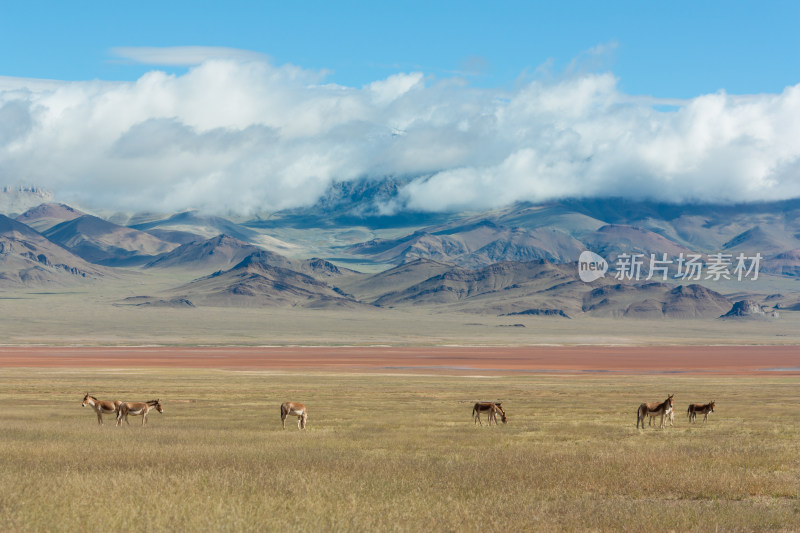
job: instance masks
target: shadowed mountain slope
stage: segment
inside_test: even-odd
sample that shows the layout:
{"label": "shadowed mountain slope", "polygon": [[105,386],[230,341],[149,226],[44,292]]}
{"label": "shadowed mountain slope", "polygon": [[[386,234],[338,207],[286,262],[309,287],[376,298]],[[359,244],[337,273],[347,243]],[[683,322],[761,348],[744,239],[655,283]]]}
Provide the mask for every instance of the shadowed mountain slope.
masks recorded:
{"label": "shadowed mountain slope", "polygon": [[166,242],[146,233],[127,227],[117,225],[95,216],[85,215],[56,225],[43,233],[47,238],[61,245],[89,262],[109,266],[119,266],[141,264],[154,256],[168,251],[174,248],[175,244]]}
{"label": "shadowed mountain slope", "polygon": [[641,253],[648,257],[654,253],[658,259],[665,253],[670,257],[677,257],[680,253],[687,254],[693,251],[661,235],[639,227],[623,225],[606,225],[591,233],[584,236],[582,240],[589,250],[594,251],[610,261],[614,260],[621,253]]}
{"label": "shadowed mountain slope", "polygon": [[[198,235],[205,239],[211,238],[220,235],[226,235],[236,239],[281,253],[290,253],[296,246],[256,231],[243,225],[235,223],[222,217],[216,216],[202,215],[194,211],[187,211],[164,218],[135,224],[129,226],[135,229],[158,235]],[[185,243],[186,237],[182,237]]]}
{"label": "shadowed mountain slope", "polygon": [[337,285],[343,290],[360,300],[370,302],[389,292],[402,291],[452,269],[454,265],[442,263],[427,259],[418,259],[373,275],[352,276],[346,279],[338,280]]}
{"label": "shadowed mountain slope", "polygon": [[[249,256],[232,268],[203,277],[169,291],[164,295],[148,299],[141,297],[130,299],[127,303],[141,305],[150,301],[157,302],[183,302],[187,305],[254,307],[294,307],[325,308],[356,307],[361,305],[353,299],[341,293],[328,284],[313,277],[296,271],[270,264],[276,258],[270,258],[261,251]],[[311,261],[307,264],[310,269],[328,269],[328,266]]]}
{"label": "shadowed mountain slope", "polygon": [[375,301],[375,305],[386,306],[436,304],[452,303],[479,296],[491,294],[501,298],[506,290],[517,288],[524,284],[533,282],[544,278],[549,285],[567,279],[559,266],[542,261],[533,262],[511,262],[499,263],[477,270],[473,270],[456,267],[403,290],[386,294]]}
{"label": "shadowed mountain slope", "polygon": [[210,271],[227,269],[237,264],[253,253],[260,251],[260,248],[237,239],[226,235],[220,235],[203,241],[184,244],[146,264],[143,268],[173,268],[197,271]]}
{"label": "shadowed mountain slope", "polygon": [[65,221],[72,220],[85,215],[86,214],[65,204],[47,203],[32,208],[15,219],[40,232],[43,232]]}
{"label": "shadowed mountain slope", "polygon": [[54,285],[68,285],[87,280],[97,280],[112,274],[104,268],[92,265],[49,240],[41,234],[26,225],[0,214],[0,286],[19,286],[38,287]]}
{"label": "shadowed mountain slope", "polygon": [[585,248],[578,240],[565,233],[551,228],[539,228],[532,230],[500,226],[486,219],[477,223],[445,229],[435,232],[421,231],[408,236],[392,240],[378,239],[351,247],[349,252],[369,257],[374,261],[402,263],[422,258],[469,267],[485,266],[501,261],[526,261],[543,259],[558,262],[575,261]]}

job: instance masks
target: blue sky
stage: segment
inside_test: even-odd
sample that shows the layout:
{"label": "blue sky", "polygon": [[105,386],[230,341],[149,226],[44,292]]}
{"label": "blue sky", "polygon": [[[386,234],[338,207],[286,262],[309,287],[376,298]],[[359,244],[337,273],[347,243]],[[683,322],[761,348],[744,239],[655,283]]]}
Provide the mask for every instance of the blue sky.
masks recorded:
{"label": "blue sky", "polygon": [[413,177],[394,200],[381,207],[387,214],[405,209],[440,211],[495,208],[517,201],[541,202],[565,197],[612,196],[680,202],[731,202],[800,198],[800,2],[723,1],[549,2],[489,1],[473,2],[199,2],[11,2],[0,2],[0,185],[34,185],[53,190],[58,201],[128,211],[165,211],[194,208],[212,212],[250,214],[313,204],[333,182],[390,176]]}
{"label": "blue sky", "polygon": [[[154,66],[135,65],[113,56],[116,47],[202,46],[235,48],[264,53],[276,64],[290,63],[308,69],[331,71],[328,81],[356,87],[398,72],[420,71],[438,77],[464,76],[475,86],[507,86],[522,76],[540,75],[543,66],[558,74],[577,59],[584,59],[582,68],[610,70],[620,79],[620,89],[628,93],[669,98],[686,98],[722,90],[735,94],[775,92],[800,82],[800,2],[701,1],[651,1],[603,2],[597,1],[399,2],[307,1],[289,2],[239,1],[213,2],[191,1],[89,2],[0,2],[0,75],[67,80],[134,80]],[[605,51],[599,58],[587,52],[598,47]],[[159,66],[177,72],[177,67]]]}

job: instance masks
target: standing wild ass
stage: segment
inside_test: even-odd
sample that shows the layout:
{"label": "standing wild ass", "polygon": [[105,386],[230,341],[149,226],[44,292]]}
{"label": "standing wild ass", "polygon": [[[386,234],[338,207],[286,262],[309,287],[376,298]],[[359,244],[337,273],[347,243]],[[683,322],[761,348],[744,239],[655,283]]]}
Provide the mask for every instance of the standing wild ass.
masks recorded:
{"label": "standing wild ass", "polygon": [[502,407],[502,402],[475,402],[472,412],[475,423],[480,423],[482,426],[482,422],[480,417],[481,413],[487,413],[488,424],[491,425],[491,422],[494,420],[495,425],[499,425],[496,418],[498,411],[501,415],[501,419],[504,424],[507,423],[507,417]]}
{"label": "standing wild ass", "polygon": [[115,415],[118,413],[119,407],[122,402],[118,400],[114,401],[101,401],[86,392],[82,404],[82,408],[88,405],[93,408],[97,415],[98,424],[102,425],[103,423],[102,414],[109,414],[114,413]]}
{"label": "standing wild ass", "polygon": [[123,417],[128,425],[130,424],[127,418],[129,414],[135,416],[142,415],[142,425],[146,425],[147,416],[150,410],[154,409],[163,414],[163,408],[159,399],[146,402],[125,402],[120,405],[117,415],[117,420],[116,425],[120,427]]}
{"label": "standing wild ass", "polygon": [[670,394],[666,400],[660,403],[642,403],[637,410],[637,430],[641,422],[641,428],[644,429],[644,421],[646,416],[661,416],[660,428],[665,428],[665,418],[667,415],[669,410],[673,408],[673,398],[674,394]]}
{"label": "standing wild ass", "polygon": [[296,402],[285,402],[281,405],[280,410],[283,430],[286,430],[285,423],[287,416],[298,416],[298,429],[305,429],[308,415],[307,409],[304,404]]}
{"label": "standing wild ass", "polygon": [[687,414],[690,422],[696,421],[696,415],[699,413],[704,415],[703,423],[705,423],[707,419],[709,413],[713,413],[715,409],[715,403],[713,400],[709,403],[705,404],[690,404],[688,408]]}

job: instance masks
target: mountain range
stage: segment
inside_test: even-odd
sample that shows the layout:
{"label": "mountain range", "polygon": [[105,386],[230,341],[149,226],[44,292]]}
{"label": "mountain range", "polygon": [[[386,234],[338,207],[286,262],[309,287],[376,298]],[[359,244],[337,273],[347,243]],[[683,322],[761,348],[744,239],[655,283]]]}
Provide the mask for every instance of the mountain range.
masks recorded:
{"label": "mountain range", "polygon": [[[177,283],[157,294],[127,297],[119,305],[164,306],[210,306],[339,308],[343,307],[428,308],[476,313],[537,315],[563,319],[585,316],[668,318],[715,318],[728,313],[736,302],[746,299],[766,308],[794,309],[800,299],[794,284],[800,277],[800,200],[740,205],[680,205],[610,199],[572,199],[544,204],[519,204],[481,213],[433,213],[392,212],[402,180],[342,184],[334,188],[315,206],[239,220],[194,212],[97,215],[65,204],[43,203],[19,213],[0,214],[0,287],[35,287],[81,283],[101,283],[124,272],[148,277],[169,274]],[[680,260],[694,255],[707,267],[715,255],[727,261],[729,275],[739,255],[760,259],[757,273],[769,286],[750,283],[715,283],[707,278],[678,279]],[[649,279],[619,279],[620,260],[639,254],[646,272],[652,259],[669,258],[668,272]],[[604,257],[610,267],[606,276],[589,284],[578,279],[578,259],[586,249]]]}

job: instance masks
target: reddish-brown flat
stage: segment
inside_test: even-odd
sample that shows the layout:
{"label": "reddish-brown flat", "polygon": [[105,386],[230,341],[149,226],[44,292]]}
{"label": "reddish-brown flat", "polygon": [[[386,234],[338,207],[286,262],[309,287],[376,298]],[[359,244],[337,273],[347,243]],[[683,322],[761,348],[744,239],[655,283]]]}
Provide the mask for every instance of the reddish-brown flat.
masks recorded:
{"label": "reddish-brown flat", "polygon": [[725,374],[800,375],[800,346],[539,346],[517,347],[171,347],[26,347],[0,347],[0,367],[55,367],[118,368],[157,367],[189,368],[356,371],[362,372],[487,373],[547,372],[568,373],[587,373],[606,372],[626,374],[655,373],[700,373]]}

